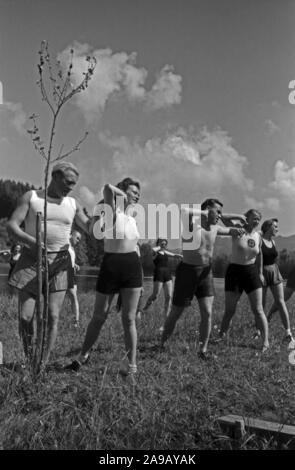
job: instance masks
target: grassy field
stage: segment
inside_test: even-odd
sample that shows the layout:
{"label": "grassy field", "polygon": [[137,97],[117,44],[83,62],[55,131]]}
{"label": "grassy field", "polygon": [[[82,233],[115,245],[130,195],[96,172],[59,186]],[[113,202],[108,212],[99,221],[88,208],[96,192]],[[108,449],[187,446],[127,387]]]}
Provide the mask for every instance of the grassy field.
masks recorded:
{"label": "grassy field", "polygon": [[[162,296],[156,306],[151,308],[138,325],[139,341],[137,386],[133,386],[120,376],[119,369],[124,356],[123,337],[120,316],[113,311],[108,318],[90,361],[79,373],[65,372],[54,366],[34,384],[27,370],[2,367],[0,371],[0,449],[90,449],[94,450],[135,449],[277,449],[281,446],[270,437],[262,438],[248,434],[238,442],[223,434],[217,422],[218,417],[231,413],[295,425],[294,376],[295,368],[289,364],[287,347],[281,343],[284,332],[278,317],[270,324],[271,350],[265,355],[259,354],[258,345],[251,338],[253,331],[253,320],[246,298],[242,298],[227,343],[209,346],[217,358],[204,363],[197,357],[199,316],[196,303],[186,311],[164,352],[159,352],[159,328],[162,322],[161,313],[163,302]],[[73,326],[73,317],[67,300],[61,316],[58,338],[52,361],[62,364],[68,363],[79,351],[94,302],[94,293],[80,294],[81,316],[81,326],[78,332]],[[5,363],[20,363],[23,359],[22,350],[18,336],[16,296],[12,298],[3,294],[0,299],[0,339],[3,345]],[[223,308],[223,290],[218,287],[215,300],[212,338],[216,337]],[[293,328],[295,309],[291,299],[289,307]],[[152,286],[149,280],[145,286],[145,298],[149,295]]]}

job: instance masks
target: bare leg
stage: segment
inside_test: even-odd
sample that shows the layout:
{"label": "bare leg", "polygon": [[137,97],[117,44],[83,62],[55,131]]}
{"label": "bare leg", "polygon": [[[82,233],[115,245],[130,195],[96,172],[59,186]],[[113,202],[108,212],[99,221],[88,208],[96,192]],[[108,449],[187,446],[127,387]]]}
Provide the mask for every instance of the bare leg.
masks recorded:
{"label": "bare leg", "polygon": [[93,315],[88,325],[87,331],[82,348],[80,356],[82,362],[87,358],[92,347],[96,341],[100,333],[102,327],[106,320],[109,311],[110,303],[114,295],[109,295],[96,292],[96,298]]}
{"label": "bare leg", "polygon": [[153,292],[149,298],[148,299],[144,308],[144,310],[147,310],[151,305],[158,297],[161,291],[163,283],[158,281],[154,281],[153,286]]}
{"label": "bare leg", "polygon": [[238,301],[239,301],[241,294],[240,292],[225,291],[225,311],[222,319],[220,331],[219,333],[220,337],[223,337],[227,332],[230,326],[231,321],[235,313]]}
{"label": "bare leg", "polygon": [[271,286],[271,288],[275,303],[279,312],[283,326],[284,326],[287,335],[291,335],[290,324],[289,315],[286,304],[284,298],[284,294],[283,283],[273,286]]}
{"label": "bare leg", "polygon": [[47,341],[46,348],[44,356],[44,361],[45,365],[48,362],[50,354],[53,349],[56,339],[58,330],[58,326],[59,316],[63,303],[66,291],[62,291],[49,294],[48,315],[48,324]]}
{"label": "bare leg", "polygon": [[79,321],[80,315],[79,308],[79,304],[77,296],[77,285],[75,284],[74,286],[67,291],[70,298],[72,310],[74,314],[75,318],[75,322],[78,323]]}
{"label": "bare leg", "polygon": [[[258,339],[261,335],[261,333],[258,322],[258,319],[255,315],[255,328],[256,330],[254,335],[254,339]],[[267,291],[268,287],[263,287],[262,295],[262,299],[263,311],[265,308],[267,296]]]}
{"label": "bare leg", "polygon": [[200,352],[205,353],[207,352],[208,343],[211,331],[212,315],[212,311],[214,296],[199,298],[198,302],[200,310],[201,319],[200,326]]}
{"label": "bare leg", "polygon": [[171,309],[172,300],[172,296],[173,284],[172,280],[169,281],[163,284],[164,293],[165,297],[164,314],[164,318],[165,320],[168,316]]}
{"label": "bare leg", "polygon": [[136,321],[135,323],[137,307],[140,295],[141,288],[126,288],[120,290],[122,297],[122,322],[124,330],[125,346],[128,359],[131,366],[136,366],[136,358],[137,338]]}
{"label": "bare leg", "polygon": [[262,288],[258,288],[248,294],[248,296],[253,314],[254,314],[257,319],[257,324],[262,334],[263,344],[263,348],[269,348],[268,329],[268,323],[266,317],[264,313],[262,302]]}
{"label": "bare leg", "polygon": [[[284,298],[285,302],[289,300],[289,299],[292,295],[294,291],[294,289],[289,287],[285,287],[284,292]],[[273,315],[278,309],[276,302],[275,301],[272,305],[267,317],[268,321],[270,321]]]}
{"label": "bare leg", "polygon": [[161,339],[161,346],[165,345],[164,344],[167,340],[172,334],[174,330],[176,323],[180,317],[185,308],[185,306],[177,306],[173,305],[171,310],[168,316],[165,321],[164,328]]}
{"label": "bare leg", "polygon": [[24,352],[26,357],[30,359],[32,357],[33,347],[33,340],[34,332],[33,319],[36,300],[24,291],[19,291],[19,331],[21,339],[23,343]]}

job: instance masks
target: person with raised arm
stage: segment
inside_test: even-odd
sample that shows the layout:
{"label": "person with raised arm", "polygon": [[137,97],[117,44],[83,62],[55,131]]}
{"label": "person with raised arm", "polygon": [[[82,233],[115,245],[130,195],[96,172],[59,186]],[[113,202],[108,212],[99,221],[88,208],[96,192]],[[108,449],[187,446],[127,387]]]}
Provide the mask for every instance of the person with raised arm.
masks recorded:
{"label": "person with raised arm", "polygon": [[[183,260],[179,264],[176,270],[174,289],[172,304],[172,308],[165,322],[161,340],[161,348],[172,334],[178,320],[187,306],[189,306],[194,296],[197,298],[201,315],[199,344],[200,344],[198,356],[204,360],[209,358],[207,351],[211,330],[213,299],[214,301],[214,290],[212,268],[212,261],[214,245],[217,235],[229,235],[233,237],[239,237],[244,231],[243,229],[234,227],[230,228],[217,225],[222,216],[222,210],[223,204],[217,199],[211,198],[205,200],[202,204],[200,209],[194,208],[184,208],[182,212],[183,224],[182,242],[183,256]],[[196,218],[201,217],[201,224],[198,224]],[[227,220],[224,214],[224,220]]]}
{"label": "person with raised arm", "polygon": [[[256,264],[256,258],[261,254],[261,235],[257,229],[261,219],[261,213],[255,209],[250,209],[245,213],[246,223],[241,225],[245,231],[241,237],[232,237],[232,251],[231,262],[227,269],[225,277],[225,311],[223,316],[219,333],[219,341],[225,338],[230,326],[231,321],[236,311],[237,305],[244,290],[248,297],[252,311],[262,333],[262,352],[267,351],[269,347],[268,330],[268,325],[264,311],[262,301],[262,286],[264,281],[261,263]],[[234,220],[228,219],[224,224],[232,224]]]}
{"label": "person with raised arm", "polygon": [[[134,376],[137,371],[136,359],[137,345],[136,312],[143,282],[141,262],[137,252],[137,244],[139,235],[135,219],[131,214],[132,208],[138,201],[140,197],[140,184],[130,178],[126,178],[116,185],[106,184],[103,189],[104,209],[106,213],[111,209],[111,225],[106,224],[104,230],[104,254],[96,286],[96,297],[93,315],[88,327],[79,357],[64,368],[71,370],[78,371],[83,364],[88,361],[91,349],[96,341],[107,318],[110,309],[109,307],[115,293],[120,293],[122,304],[122,322],[123,326],[126,352],[128,362],[127,369],[120,371],[134,380]],[[92,228],[95,234],[95,223],[101,223],[98,216],[93,219]],[[116,202],[119,197],[124,201],[123,211]]]}
{"label": "person with raised arm", "polygon": [[[182,258],[182,255],[175,254],[167,250],[168,240],[164,238],[157,238],[156,246],[152,248],[153,257],[153,261],[155,266],[153,280],[153,291],[149,298],[148,298],[143,310],[146,311],[157,299],[163,287],[165,298],[164,313],[163,317],[165,321],[171,308],[172,296],[173,285],[172,276],[171,270],[169,266],[169,257],[173,257]],[[160,327],[160,331],[163,331],[163,327],[164,326]]]}

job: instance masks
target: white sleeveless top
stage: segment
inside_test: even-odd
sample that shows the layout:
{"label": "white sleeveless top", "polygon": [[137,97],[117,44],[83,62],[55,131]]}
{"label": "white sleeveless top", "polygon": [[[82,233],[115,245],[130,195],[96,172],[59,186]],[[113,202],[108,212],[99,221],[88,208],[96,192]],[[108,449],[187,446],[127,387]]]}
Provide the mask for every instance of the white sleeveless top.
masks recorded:
{"label": "white sleeveless top", "polygon": [[137,247],[137,242],[140,237],[135,218],[123,212],[119,209],[117,209],[116,214],[116,220],[115,224],[106,236],[104,240],[104,244],[105,252],[121,252],[125,252],[125,250],[130,251],[136,251]]}
{"label": "white sleeveless top", "polygon": [[[54,198],[48,197],[47,202],[47,236],[48,252],[54,252],[68,249],[72,226],[76,212],[76,202],[74,198],[67,196],[60,198]],[[37,192],[33,190],[31,195],[29,211],[25,219],[25,232],[35,237],[36,235],[36,216],[37,212],[41,212],[42,216],[41,227],[41,235],[43,240],[44,232],[44,198],[38,196]]]}
{"label": "white sleeveless top", "polygon": [[232,238],[232,250],[231,263],[243,265],[254,264],[257,256],[260,251],[261,240],[261,236],[258,231],[250,234],[246,233],[239,237]]}

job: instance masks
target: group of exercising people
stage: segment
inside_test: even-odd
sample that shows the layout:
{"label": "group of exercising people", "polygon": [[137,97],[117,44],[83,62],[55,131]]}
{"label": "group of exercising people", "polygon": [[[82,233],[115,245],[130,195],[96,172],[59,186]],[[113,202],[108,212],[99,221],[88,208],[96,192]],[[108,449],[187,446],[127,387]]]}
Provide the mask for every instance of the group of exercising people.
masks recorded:
{"label": "group of exercising people", "polygon": [[[261,351],[266,352],[269,347],[268,323],[264,310],[266,288],[270,288],[274,297],[274,303],[270,315],[278,308],[286,332],[285,338],[289,345],[293,345],[294,341],[291,334],[289,317],[285,302],[282,278],[276,263],[277,251],[273,239],[278,229],[278,219],[265,220],[259,232],[261,213],[253,208],[243,215],[223,213],[223,203],[217,199],[211,197],[203,202],[200,209],[188,208],[182,209],[182,216],[190,222],[184,225],[182,236],[182,255],[176,255],[167,250],[167,240],[161,238],[153,249],[155,266],[153,291],[141,311],[146,311],[158,297],[163,286],[165,294],[164,323],[161,329],[161,348],[171,335],[179,318],[195,296],[198,302],[201,318],[198,356],[205,360],[209,358],[208,343],[210,338],[214,295],[212,260],[216,236],[229,236],[232,240],[232,258],[225,277],[225,309],[218,338],[221,342],[227,333],[241,295],[245,290],[255,317],[256,336],[262,338]],[[139,313],[138,305],[143,293],[143,272],[138,248],[139,234],[133,209],[140,199],[140,183],[128,177],[116,185],[106,184],[103,189],[103,203],[113,210],[113,236],[104,237],[104,254],[97,281],[94,309],[79,356],[65,368],[76,371],[89,359],[91,350],[107,318],[114,295],[119,292],[127,362],[121,373],[133,377],[136,373],[137,332],[136,319]],[[73,265],[69,251],[71,232],[74,221],[79,228],[92,236],[97,223],[101,224],[100,216],[88,217],[78,202],[68,195],[78,182],[79,172],[72,163],[60,162],[53,167],[51,180],[48,189],[47,216],[47,241],[49,272],[49,305],[48,334],[44,362],[47,363],[57,336],[58,320],[65,294],[69,287],[69,265]],[[34,335],[33,320],[37,289],[36,268],[37,253],[36,234],[36,212],[44,213],[44,189],[29,191],[23,195],[8,223],[8,232],[24,246],[22,253],[10,277],[9,284],[19,290],[20,320],[20,330],[26,357],[32,354]],[[174,290],[168,261],[173,255],[181,259],[176,268]],[[285,292],[287,298],[295,289],[295,269],[290,275]],[[118,197],[124,199],[124,208],[117,206],[116,201]]]}

